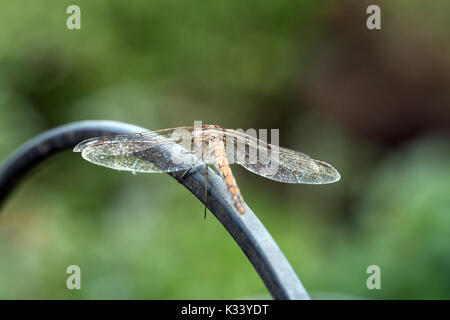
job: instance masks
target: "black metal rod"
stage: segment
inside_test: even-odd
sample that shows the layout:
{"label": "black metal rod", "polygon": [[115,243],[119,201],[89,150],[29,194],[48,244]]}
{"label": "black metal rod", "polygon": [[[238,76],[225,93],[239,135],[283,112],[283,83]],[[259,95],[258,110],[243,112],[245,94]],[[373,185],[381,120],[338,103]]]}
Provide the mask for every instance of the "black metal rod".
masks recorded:
{"label": "black metal rod", "polygon": [[[223,225],[244,252],[262,279],[274,299],[309,299],[308,294],[291,266],[268,231],[247,205],[245,215],[239,214],[231,202],[225,183],[214,171],[210,170],[208,178],[208,200],[207,207]],[[41,162],[58,152],[68,149],[72,149],[78,143],[86,139],[98,136],[135,133],[149,130],[144,128],[120,122],[110,121],[92,121],[76,122],[61,126],[43,133],[28,141],[9,157],[0,169],[0,205],[24,177]],[[191,170],[180,182],[197,197],[200,201],[204,202],[205,178],[205,167],[198,167]],[[184,172],[172,172],[171,176],[178,180]]]}

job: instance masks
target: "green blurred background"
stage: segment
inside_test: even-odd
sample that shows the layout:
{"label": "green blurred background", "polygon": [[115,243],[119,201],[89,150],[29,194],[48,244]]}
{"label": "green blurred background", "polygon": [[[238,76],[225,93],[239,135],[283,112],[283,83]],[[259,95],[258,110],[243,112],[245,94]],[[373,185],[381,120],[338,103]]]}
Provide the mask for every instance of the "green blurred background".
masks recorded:
{"label": "green blurred background", "polygon": [[[232,167],[245,199],[274,237],[313,298],[367,298],[371,299],[450,298],[450,84],[449,1],[402,0],[390,1],[214,1],[25,0],[1,2],[0,13],[0,160],[4,159],[19,145],[45,130],[76,120],[109,119],[133,123],[151,129],[193,125],[194,119],[228,128],[280,128],[280,144],[333,164],[342,174],[341,182],[325,186],[285,185],[256,176],[237,166]],[[210,215],[203,221],[202,204],[168,175],[133,175],[95,166],[69,151],[51,158],[23,183],[3,206],[0,218],[0,298],[115,299],[171,299],[270,298],[260,278],[224,228]],[[368,4],[379,4],[382,12],[382,30],[370,31],[365,27]],[[66,289],[66,267],[73,264],[81,266],[83,290]],[[73,3],[81,7],[81,30],[66,29],[66,8]],[[381,267],[381,290],[366,289],[366,268],[373,263]]]}

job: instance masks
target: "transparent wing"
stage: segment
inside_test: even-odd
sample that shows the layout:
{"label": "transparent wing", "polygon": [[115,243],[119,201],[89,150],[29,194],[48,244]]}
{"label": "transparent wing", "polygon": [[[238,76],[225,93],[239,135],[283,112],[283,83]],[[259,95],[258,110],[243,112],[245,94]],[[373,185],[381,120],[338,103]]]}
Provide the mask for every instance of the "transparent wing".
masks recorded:
{"label": "transparent wing", "polygon": [[204,164],[202,160],[189,150],[182,145],[190,146],[190,142],[193,132],[199,128],[189,127],[184,127],[180,128],[173,128],[134,134],[99,137],[86,140],[77,145],[74,149],[75,152],[81,152],[83,158],[95,164],[118,170],[152,173],[170,172],[184,170]]}
{"label": "transparent wing", "polygon": [[[228,137],[236,139],[236,148],[233,152],[229,153],[227,148],[227,157],[230,163],[236,163],[241,165],[250,171],[257,174],[276,181],[288,183],[323,184],[332,183],[340,180],[340,175],[337,170],[328,163],[318,160],[313,159],[307,155],[293,150],[272,145],[254,137],[235,130],[226,129],[223,133]],[[241,147],[243,143],[245,147]],[[227,144],[229,143],[227,138]]]}
{"label": "transparent wing", "polygon": [[[74,148],[73,152],[81,152],[87,147],[95,145],[108,144],[113,144],[133,142],[149,142],[158,141],[167,142],[171,141],[173,142],[180,143],[182,138],[180,135],[176,134],[182,130],[186,132],[188,135],[192,135],[192,132],[196,129],[193,127],[180,127],[178,128],[171,128],[145,132],[132,134],[116,135],[111,136],[97,137],[85,140],[81,142]],[[147,147],[143,144],[135,144],[134,146],[127,149],[134,152],[142,150],[141,149]],[[123,153],[123,150],[117,149],[112,148],[109,153],[116,151],[120,154]]]}

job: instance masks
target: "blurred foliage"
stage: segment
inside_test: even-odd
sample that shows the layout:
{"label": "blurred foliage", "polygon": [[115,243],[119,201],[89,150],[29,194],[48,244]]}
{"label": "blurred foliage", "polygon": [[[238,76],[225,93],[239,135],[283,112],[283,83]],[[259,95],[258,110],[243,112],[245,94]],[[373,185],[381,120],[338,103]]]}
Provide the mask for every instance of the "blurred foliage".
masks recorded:
{"label": "blurred foliage", "polygon": [[[450,215],[450,154],[449,139],[450,71],[448,1],[370,1],[382,7],[382,30],[373,32],[365,28],[367,1],[240,1],[187,3],[179,0],[136,1],[103,0],[91,1],[26,0],[1,4],[0,22],[0,160],[5,158],[24,141],[45,130],[74,120],[109,119],[133,123],[152,129],[190,125],[196,120],[232,128],[280,128],[282,145],[330,162],[343,174],[341,182],[325,186],[283,185],[254,175],[238,167],[233,169],[244,197],[274,237],[313,298],[450,298]],[[202,204],[177,183],[165,175],[130,175],[91,165],[69,152],[53,157],[23,183],[4,206],[0,218],[0,298],[104,299],[109,298],[162,299],[179,298],[268,298],[267,290],[242,252],[215,218],[202,219]],[[67,6],[76,3],[81,7],[82,30],[70,31],[65,27]],[[366,286],[366,268],[373,263],[382,267],[382,289],[370,291]],[[67,265],[78,264],[82,271],[82,290],[66,290]]]}

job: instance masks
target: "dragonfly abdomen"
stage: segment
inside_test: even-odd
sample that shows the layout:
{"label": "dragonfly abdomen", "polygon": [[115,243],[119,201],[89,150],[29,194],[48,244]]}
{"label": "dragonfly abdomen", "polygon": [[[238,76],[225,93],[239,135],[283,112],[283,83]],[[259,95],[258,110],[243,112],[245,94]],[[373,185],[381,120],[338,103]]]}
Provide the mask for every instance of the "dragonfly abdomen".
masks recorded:
{"label": "dragonfly abdomen", "polygon": [[245,214],[245,205],[238,186],[230,168],[227,159],[224,153],[219,158],[217,162],[218,169],[221,176],[227,186],[228,190],[230,194],[234,205],[237,211],[241,214]]}

